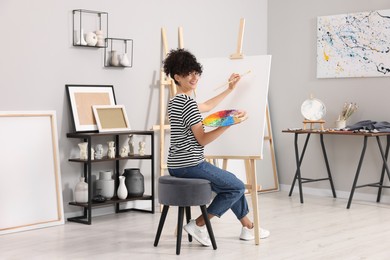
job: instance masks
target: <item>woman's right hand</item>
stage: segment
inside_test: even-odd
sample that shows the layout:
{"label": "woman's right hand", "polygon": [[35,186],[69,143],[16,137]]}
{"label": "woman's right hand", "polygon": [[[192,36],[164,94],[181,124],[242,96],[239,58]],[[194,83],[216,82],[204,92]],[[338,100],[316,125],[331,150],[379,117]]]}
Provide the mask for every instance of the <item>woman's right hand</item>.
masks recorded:
{"label": "woman's right hand", "polygon": [[236,85],[241,78],[240,74],[234,73],[229,77],[228,83],[229,81],[229,89],[232,90],[236,87]]}

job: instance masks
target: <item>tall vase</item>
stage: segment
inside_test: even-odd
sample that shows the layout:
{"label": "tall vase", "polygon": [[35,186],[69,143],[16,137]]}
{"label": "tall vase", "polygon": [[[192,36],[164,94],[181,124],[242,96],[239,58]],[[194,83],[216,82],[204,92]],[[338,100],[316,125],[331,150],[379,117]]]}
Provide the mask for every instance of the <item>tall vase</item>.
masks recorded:
{"label": "tall vase", "polygon": [[74,194],[74,198],[76,203],[87,203],[88,201],[88,185],[85,181],[85,179],[84,177],[80,177],[80,179],[79,183],[76,184]]}
{"label": "tall vase", "polygon": [[144,192],[144,177],[141,173],[139,168],[129,168],[124,170],[123,176],[127,177],[126,178],[125,183],[128,191],[128,195],[132,197],[142,197]]}
{"label": "tall vase", "polygon": [[117,191],[117,195],[119,199],[126,199],[128,194],[128,193],[125,183],[125,179],[127,179],[123,176],[119,176],[119,186]]}
{"label": "tall vase", "polygon": [[119,65],[119,61],[117,51],[113,50],[112,49],[111,54],[110,65],[113,66],[117,66]]}
{"label": "tall vase", "polygon": [[86,43],[84,36],[84,32],[83,29],[81,29],[79,35],[76,31],[76,36],[79,38],[77,42],[76,41],[76,45],[87,45],[87,41]]}

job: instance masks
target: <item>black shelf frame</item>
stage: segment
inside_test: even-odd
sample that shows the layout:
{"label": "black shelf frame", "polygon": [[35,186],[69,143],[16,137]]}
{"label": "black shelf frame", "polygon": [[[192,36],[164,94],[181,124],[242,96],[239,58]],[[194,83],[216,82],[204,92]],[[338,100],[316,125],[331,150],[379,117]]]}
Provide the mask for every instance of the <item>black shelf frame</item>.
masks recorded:
{"label": "black shelf frame", "polygon": [[[102,30],[102,23],[104,22],[104,18],[102,17],[105,17],[106,25],[106,35],[108,38],[108,14],[107,12],[97,11],[82,9],[76,9],[72,11],[73,16],[72,23],[73,30],[72,35],[72,45],[76,47],[96,48],[100,49],[101,48],[107,48],[106,44],[106,40],[105,42],[105,46],[95,46],[81,45],[81,39],[82,33],[81,35],[82,23],[82,13],[95,14],[99,17],[99,30]],[[75,25],[76,13],[79,13],[79,34],[80,44],[76,44],[75,41],[76,41],[75,36]]]}
{"label": "black shelf frame", "polygon": [[[67,133],[67,138],[74,138],[83,139],[85,143],[88,142],[88,152],[91,151],[92,145],[92,140],[94,137],[109,136],[114,136],[116,147],[119,147],[119,140],[121,135],[141,135],[150,137],[150,141],[151,155],[142,155],[136,154],[131,156],[123,157],[119,157],[119,149],[116,149],[116,158],[110,158],[104,157],[100,159],[91,160],[91,153],[89,152],[87,160],[82,160],[78,158],[72,158],[68,160],[71,162],[83,163],[84,167],[84,176],[85,180],[88,184],[88,203],[83,203],[69,202],[69,205],[78,206],[83,208],[83,215],[69,218],[66,220],[74,222],[91,225],[92,223],[92,209],[98,207],[113,205],[115,205],[115,213],[121,213],[131,211],[137,211],[155,214],[155,196],[154,149],[154,131],[145,131],[129,130],[131,131],[111,132],[107,132],[103,133],[93,132]],[[145,159],[150,160],[151,174],[151,194],[140,197],[129,197],[125,199],[119,199],[115,197],[102,203],[97,203],[92,201],[92,183],[89,181],[92,180],[92,164],[94,163],[111,161],[115,163],[115,191],[119,185],[119,162],[122,160],[132,160],[134,159],[141,160]],[[151,200],[151,210],[140,209],[136,208],[130,208],[120,209],[120,203],[131,201],[136,201],[139,200]]]}
{"label": "black shelf frame", "polygon": [[[104,53],[104,67],[115,68],[132,68],[133,64],[133,54],[134,44],[133,39],[117,38],[112,38],[109,37],[105,38],[105,43],[106,47]],[[127,53],[129,56],[130,65],[129,66],[125,66],[121,65],[115,66],[110,65],[110,56],[108,52],[112,53],[113,49],[113,43],[117,41],[122,41],[124,45],[124,53],[121,54]]]}

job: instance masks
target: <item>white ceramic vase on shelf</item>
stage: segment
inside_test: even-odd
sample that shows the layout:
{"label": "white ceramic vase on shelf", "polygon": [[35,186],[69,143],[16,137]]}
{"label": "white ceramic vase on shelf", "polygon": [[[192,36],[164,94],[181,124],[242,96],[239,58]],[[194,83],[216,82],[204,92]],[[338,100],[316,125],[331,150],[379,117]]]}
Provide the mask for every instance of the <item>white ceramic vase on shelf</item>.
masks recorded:
{"label": "white ceramic vase on shelf", "polygon": [[80,179],[79,183],[76,184],[74,194],[74,198],[76,203],[87,203],[88,201],[88,184],[84,181],[85,179],[84,177],[80,177]]}
{"label": "white ceramic vase on shelf", "polygon": [[102,30],[97,30],[95,33],[97,37],[97,42],[96,46],[102,47],[106,46],[105,45],[104,35]]}
{"label": "white ceramic vase on shelf", "polygon": [[115,188],[115,182],[112,178],[112,171],[108,170],[109,171],[100,171],[99,174],[99,178],[96,182],[96,190],[99,191],[98,193],[108,200],[109,200],[114,196]]}
{"label": "white ceramic vase on shelf", "polygon": [[88,32],[86,35],[86,36],[85,40],[88,46],[95,46],[97,44],[98,38],[97,40],[97,35],[93,32]]}
{"label": "white ceramic vase on shelf", "polygon": [[80,31],[80,32],[79,34],[76,30],[75,32],[76,34],[76,38],[78,38],[78,42],[77,40],[76,45],[87,45],[87,43],[84,38],[84,32],[82,28]]}
{"label": "white ceramic vase on shelf", "polygon": [[127,179],[123,176],[119,176],[119,186],[117,191],[117,195],[119,199],[126,199],[128,194],[128,193],[125,183],[125,179]]}
{"label": "white ceramic vase on shelf", "polygon": [[121,59],[120,63],[121,65],[126,67],[130,65],[130,63],[127,53],[124,53]]}
{"label": "white ceramic vase on shelf", "polygon": [[110,65],[113,66],[119,66],[119,61],[117,51],[114,50],[112,51],[111,52]]}

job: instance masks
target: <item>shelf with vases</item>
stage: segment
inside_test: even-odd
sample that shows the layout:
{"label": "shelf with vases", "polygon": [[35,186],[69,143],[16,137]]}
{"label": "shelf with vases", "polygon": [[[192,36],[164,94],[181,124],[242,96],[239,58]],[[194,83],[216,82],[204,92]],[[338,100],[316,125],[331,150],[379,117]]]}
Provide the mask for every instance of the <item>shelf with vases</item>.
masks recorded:
{"label": "shelf with vases", "polygon": [[[76,199],[77,187],[77,183],[75,190],[75,201],[69,202],[69,205],[80,207],[83,209],[82,215],[68,218],[68,221],[86,224],[92,224],[92,209],[95,208],[113,205],[115,206],[115,213],[121,213],[131,211],[139,211],[153,214],[155,209],[154,172],[154,131],[146,130],[128,130],[130,131],[112,132],[89,132],[67,133],[68,138],[82,139],[84,143],[87,143],[87,151],[92,151],[93,144],[96,140],[95,138],[107,137],[113,140],[114,147],[118,148],[120,143],[120,137],[125,138],[130,135],[150,139],[149,146],[150,153],[141,154],[136,153],[121,157],[119,149],[115,149],[115,157],[111,158],[104,156],[100,159],[92,158],[92,153],[88,152],[87,159],[81,159],[81,153],[79,157],[67,159],[71,162],[83,164],[83,177],[79,178],[83,180],[84,190],[80,196],[81,200]],[[127,196],[121,197],[119,193],[120,181],[120,164],[125,165],[127,160],[144,160],[149,161],[150,190],[150,194],[134,195],[129,192]],[[112,177],[114,181],[114,196],[101,202],[97,202],[93,198],[94,193],[93,188],[92,168],[99,162],[112,162],[111,169],[113,173]],[[139,201],[137,200],[150,201],[150,210],[136,207],[129,207],[124,203],[131,201]],[[97,190],[97,182],[95,186]],[[101,180],[101,175],[98,179]],[[110,181],[112,180],[110,176]]]}
{"label": "shelf with vases", "polygon": [[105,42],[106,47],[104,55],[104,67],[119,68],[131,68],[133,65],[133,39],[113,38],[106,38]]}
{"label": "shelf with vases", "polygon": [[73,46],[77,47],[98,48],[106,48],[106,43],[105,38],[108,34],[108,12],[95,11],[82,9],[77,9],[72,11],[73,15],[73,39],[72,37]]}

